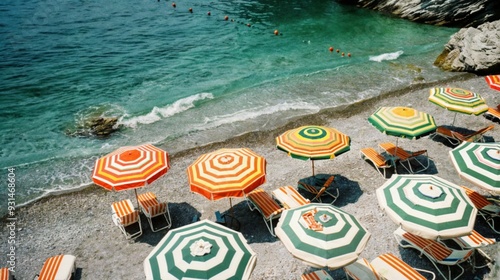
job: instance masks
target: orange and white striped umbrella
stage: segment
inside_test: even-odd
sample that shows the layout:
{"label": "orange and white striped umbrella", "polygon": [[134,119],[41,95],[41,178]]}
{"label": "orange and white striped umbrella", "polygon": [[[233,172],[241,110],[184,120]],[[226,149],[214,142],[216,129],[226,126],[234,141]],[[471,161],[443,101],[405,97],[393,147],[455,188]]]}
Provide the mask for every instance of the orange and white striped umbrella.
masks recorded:
{"label": "orange and white striped umbrella", "polygon": [[230,197],[242,197],[264,183],[266,180],[266,159],[247,148],[240,148],[238,149],[221,149],[201,155],[187,170],[190,188],[191,191],[198,193],[213,201],[223,198]]}
{"label": "orange and white striped umbrella", "polygon": [[169,156],[167,152],[150,144],[145,144],[138,146],[130,146],[122,147],[111,153],[97,160],[94,169],[92,179],[94,183],[109,190],[119,191],[139,188],[151,183],[168,172],[170,167]]}
{"label": "orange and white striped umbrella", "polygon": [[489,76],[485,76],[485,79],[490,88],[500,91],[500,75],[487,75]]}

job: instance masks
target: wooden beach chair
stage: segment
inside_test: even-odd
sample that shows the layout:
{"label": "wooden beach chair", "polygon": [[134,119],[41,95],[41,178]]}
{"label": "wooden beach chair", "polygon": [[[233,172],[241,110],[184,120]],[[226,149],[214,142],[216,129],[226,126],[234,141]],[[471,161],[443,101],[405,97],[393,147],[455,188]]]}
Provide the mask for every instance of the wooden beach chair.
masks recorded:
{"label": "wooden beach chair", "polygon": [[444,265],[448,267],[448,279],[451,279],[451,271],[450,266],[458,266],[461,270],[460,274],[453,279],[457,279],[464,273],[464,269],[460,264],[469,260],[473,253],[472,249],[461,250],[451,249],[444,244],[435,240],[427,239],[405,231],[400,227],[393,233],[399,245],[404,248],[412,248],[417,250],[420,252],[420,256],[425,255],[431,262],[438,271],[445,279],[447,278],[437,265],[438,264]]}
{"label": "wooden beach chair", "polygon": [[[139,212],[138,210],[134,210],[134,208],[129,198],[121,201],[112,203],[112,219],[116,226],[118,226],[127,239],[133,239],[139,237],[142,233],[142,229]],[[131,233],[128,232],[126,228],[137,223],[140,229]]]}
{"label": "wooden beach chair", "polygon": [[309,273],[305,273],[301,275],[301,280],[333,280],[333,279],[325,270],[321,269],[322,270],[317,270]]}
{"label": "wooden beach chair", "polygon": [[495,220],[500,219],[500,206],[490,201],[480,194],[472,189],[462,186],[468,196],[471,200],[478,211],[478,215],[481,216],[495,233],[500,234],[500,229],[497,229],[495,225]]}
{"label": "wooden beach chair", "polygon": [[495,108],[489,107],[487,112],[484,113],[483,116],[488,119],[495,122],[500,122],[500,105],[498,105],[497,108]]}
{"label": "wooden beach chair", "polygon": [[495,126],[491,125],[470,134],[465,135],[442,126],[439,126],[436,130],[435,134],[431,137],[433,137],[437,135],[447,139],[449,143],[453,145],[457,145],[463,142],[484,142],[483,138],[485,133],[494,128]]}
{"label": "wooden beach chair", "polygon": [[[155,232],[163,229],[170,228],[172,224],[170,214],[168,208],[168,204],[165,202],[159,202],[156,196],[153,192],[147,192],[138,196],[139,205],[142,211],[147,218],[152,231]],[[165,220],[166,224],[162,227],[155,229],[153,223],[152,219],[159,216],[163,216]]]}
{"label": "wooden beach chair", "polygon": [[435,274],[430,271],[411,267],[411,266],[391,253],[387,253],[378,256],[371,263],[367,260],[363,258],[347,266],[343,267],[344,270],[348,279],[363,280],[379,280],[383,279],[388,280],[425,280],[428,279],[418,272],[424,272],[432,275],[432,279],[435,279]]}
{"label": "wooden beach chair", "polygon": [[67,280],[71,279],[73,275],[76,270],[76,266],[75,263],[76,257],[72,255],[58,255],[49,258],[45,261],[41,270],[39,274],[35,276],[34,280]]}
{"label": "wooden beach chair", "polygon": [[2,268],[0,268],[0,280],[15,280],[15,278],[11,273],[9,269],[10,268],[4,267]]}
{"label": "wooden beach chair", "polygon": [[261,214],[266,225],[271,235],[276,236],[274,232],[273,224],[273,220],[280,217],[282,212],[284,209],[266,192],[262,189],[258,188],[247,194],[246,195],[246,200],[249,207],[251,211],[257,209]]}
{"label": "wooden beach chair", "polygon": [[335,176],[330,176],[321,187],[310,185],[305,182],[301,181],[298,182],[298,187],[316,196],[310,200],[313,202],[316,201],[322,203],[322,201],[321,197],[325,195],[330,195],[333,199],[331,203],[332,204],[335,202],[339,195],[339,191],[337,187],[336,190],[336,195],[328,191],[335,187],[333,187],[332,184],[334,180]]}
{"label": "wooden beach chair", "polygon": [[370,147],[368,147],[360,150],[361,156],[362,159],[366,161],[370,161],[378,172],[380,174],[385,178],[387,178],[386,175],[386,169],[390,168],[392,167],[391,162],[384,157],[374,149]]}
{"label": "wooden beach chair", "polygon": [[[421,150],[413,152],[408,152],[402,148],[397,146],[390,142],[389,142],[379,144],[379,147],[396,159],[396,162],[399,162],[408,172],[412,174],[421,172],[427,170],[430,164],[430,160],[427,153],[427,150]],[[416,162],[422,169],[417,170],[413,170],[411,162],[412,161]],[[417,159],[420,156],[425,156],[427,162],[423,162]]]}
{"label": "wooden beach chair", "polygon": [[279,188],[272,191],[272,195],[282,204],[285,209],[289,209],[301,206],[310,203],[309,199],[304,198],[296,189],[291,186],[284,186]]}

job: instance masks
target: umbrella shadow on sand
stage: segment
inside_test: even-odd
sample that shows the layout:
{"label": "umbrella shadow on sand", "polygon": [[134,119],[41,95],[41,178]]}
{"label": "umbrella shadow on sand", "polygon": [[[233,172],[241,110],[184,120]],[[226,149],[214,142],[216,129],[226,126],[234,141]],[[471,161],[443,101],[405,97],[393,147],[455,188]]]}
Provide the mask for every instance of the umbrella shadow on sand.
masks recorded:
{"label": "umbrella shadow on sand", "polygon": [[[334,176],[334,179],[327,188],[328,192],[336,195],[338,189],[338,196],[333,205],[337,207],[342,207],[347,205],[351,203],[356,203],[363,192],[360,187],[358,182],[353,181],[342,175],[338,174],[316,174],[315,176],[311,176],[304,178],[300,179],[298,183],[298,190],[301,195],[310,200],[312,200],[315,196],[315,195],[299,187],[299,182],[304,183],[308,185],[313,186],[318,190],[322,188],[325,183],[332,176]],[[335,199],[331,196],[327,194],[321,197],[322,203],[331,203]]]}
{"label": "umbrella shadow on sand", "polygon": [[[180,203],[168,203],[168,207],[170,214],[172,218],[172,226],[168,229],[164,229],[156,232],[152,232],[147,218],[142,214],[141,215],[142,235],[136,239],[136,242],[140,242],[149,244],[153,246],[156,246],[169,230],[183,226],[194,222],[195,217],[197,218],[201,216],[201,213],[191,205],[185,202]],[[160,228],[165,226],[166,222],[163,216],[157,216],[152,219],[155,228]]]}

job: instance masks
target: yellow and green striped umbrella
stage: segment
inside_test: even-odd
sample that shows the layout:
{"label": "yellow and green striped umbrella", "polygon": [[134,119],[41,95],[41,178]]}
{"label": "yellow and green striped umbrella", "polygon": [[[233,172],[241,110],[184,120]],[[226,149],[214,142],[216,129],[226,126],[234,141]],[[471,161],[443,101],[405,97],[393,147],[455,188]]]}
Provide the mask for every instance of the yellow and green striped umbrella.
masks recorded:
{"label": "yellow and green striped umbrella", "polygon": [[350,137],[340,132],[333,128],[321,126],[308,125],[289,130],[285,132],[276,138],[277,148],[287,153],[290,157],[305,160],[311,160],[312,164],[313,176],[314,174],[314,160],[332,159],[341,154],[350,150]]}
{"label": "yellow and green striped umbrella", "polygon": [[[433,103],[446,109],[453,112],[471,115],[480,115],[484,113],[489,109],[485,101],[480,95],[468,90],[457,88],[447,87],[449,88],[434,88],[430,89],[430,94],[428,100]],[[452,124],[453,125],[455,121],[456,115],[455,115]]]}
{"label": "yellow and green striped umbrella", "polygon": [[388,135],[404,138],[415,139],[422,137],[434,132],[436,129],[436,125],[433,117],[429,114],[406,107],[381,107],[367,119],[368,121],[380,131]]}
{"label": "yellow and green striped umbrella", "polygon": [[419,236],[430,239],[444,239],[462,236],[470,234],[474,227],[477,211],[473,204],[465,192],[461,187],[439,177],[431,175],[393,175],[389,180],[376,190],[376,194],[379,205],[393,221],[407,231]]}
{"label": "yellow and green striped umbrella", "polygon": [[[365,248],[371,235],[356,217],[336,207],[329,204],[315,203],[311,203],[302,206],[286,210],[282,213],[275,230],[277,235],[290,253],[310,266],[321,268],[326,267],[333,270],[347,265],[355,261]],[[314,221],[319,227],[311,228],[308,221]]]}
{"label": "yellow and green striped umbrella", "polygon": [[484,189],[490,192],[500,194],[500,143],[480,143],[464,142],[449,152],[453,164],[461,177],[471,182],[475,185]]}
{"label": "yellow and green striped umbrella", "polygon": [[144,269],[147,280],[193,279],[211,279],[215,280],[224,279],[249,279],[256,263],[256,254],[247,243],[242,234],[229,228],[208,220],[202,220],[169,231],[150,253],[144,261]]}

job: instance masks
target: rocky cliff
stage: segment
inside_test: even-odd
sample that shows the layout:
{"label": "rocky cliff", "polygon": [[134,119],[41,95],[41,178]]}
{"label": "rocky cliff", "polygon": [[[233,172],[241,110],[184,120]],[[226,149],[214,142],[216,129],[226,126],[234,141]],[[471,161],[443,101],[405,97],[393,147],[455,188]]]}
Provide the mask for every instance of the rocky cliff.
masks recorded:
{"label": "rocky cliff", "polygon": [[436,60],[434,64],[447,71],[460,71],[471,72],[479,74],[483,74],[500,73],[500,20],[493,22],[485,23],[477,27],[462,28],[460,31],[454,34],[446,45],[443,51]]}
{"label": "rocky cliff", "polygon": [[336,0],[340,3],[354,5],[375,10],[417,22],[438,25],[458,27],[464,27],[477,26],[483,23],[498,20],[500,19],[500,0]]}

